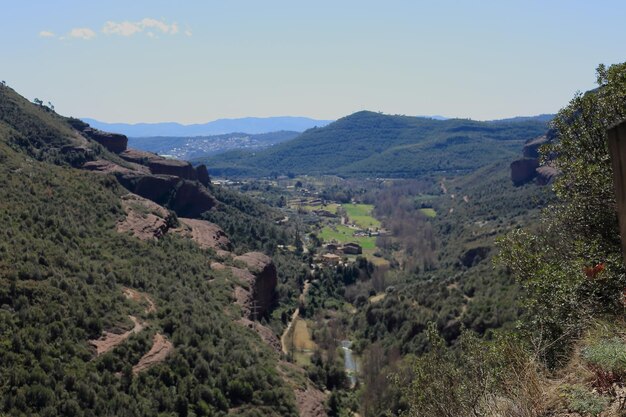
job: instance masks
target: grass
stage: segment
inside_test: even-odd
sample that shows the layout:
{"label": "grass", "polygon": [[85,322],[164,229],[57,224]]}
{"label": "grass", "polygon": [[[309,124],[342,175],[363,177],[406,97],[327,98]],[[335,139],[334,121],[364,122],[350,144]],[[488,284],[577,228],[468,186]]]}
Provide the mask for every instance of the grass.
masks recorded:
{"label": "grass", "polygon": [[299,208],[303,210],[311,212],[311,211],[318,210],[326,210],[334,214],[336,214],[339,204],[333,203],[329,204],[316,206],[309,205],[305,205],[297,206]]}
{"label": "grass", "polygon": [[289,343],[291,346],[290,350],[296,363],[302,366],[306,366],[311,364],[311,357],[313,352],[317,347],[312,338],[311,332],[305,319],[299,318],[294,323],[291,333]]}
{"label": "grass", "polygon": [[369,227],[377,228],[381,226],[380,221],[371,216],[374,206],[369,204],[344,204],[343,207],[352,222],[358,226],[364,229],[371,228]]}
{"label": "grass", "polygon": [[426,216],[430,218],[432,218],[436,217],[437,214],[435,210],[431,208],[423,208],[419,210],[422,213]]}
{"label": "grass", "polygon": [[315,349],[316,345],[312,338],[308,325],[306,321],[298,317],[294,325],[293,343],[296,350],[300,350],[311,351]]}
{"label": "grass", "polygon": [[584,387],[580,385],[575,385],[571,386],[567,386],[562,389],[563,395],[567,402],[567,406],[570,411],[580,413],[584,415],[598,416],[609,404],[609,399],[605,397],[589,391]]}
{"label": "grass", "polygon": [[582,349],[581,356],[590,365],[601,368],[606,371],[612,372],[618,374],[626,374],[626,345],[623,340],[616,338],[611,339],[603,339]]}
{"label": "grass", "polygon": [[337,241],[339,243],[345,243],[354,242],[359,244],[364,250],[369,249],[375,249],[376,245],[376,237],[357,237],[353,236],[354,231],[355,230],[343,225],[338,225],[334,226],[325,226],[322,230],[319,235],[325,242]]}

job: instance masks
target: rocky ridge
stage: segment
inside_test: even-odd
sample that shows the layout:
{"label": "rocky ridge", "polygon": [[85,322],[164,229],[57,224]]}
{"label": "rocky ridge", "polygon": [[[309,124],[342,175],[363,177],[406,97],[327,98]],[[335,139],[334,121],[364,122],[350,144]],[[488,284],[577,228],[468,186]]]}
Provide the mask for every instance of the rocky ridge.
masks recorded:
{"label": "rocky ridge", "polygon": [[536,180],[537,185],[548,185],[559,173],[558,169],[548,162],[542,165],[540,161],[540,148],[552,142],[555,138],[555,133],[550,130],[547,134],[537,137],[526,142],[523,149],[523,157],[512,162],[510,166],[511,170],[511,181],[517,186],[525,184],[531,181]]}

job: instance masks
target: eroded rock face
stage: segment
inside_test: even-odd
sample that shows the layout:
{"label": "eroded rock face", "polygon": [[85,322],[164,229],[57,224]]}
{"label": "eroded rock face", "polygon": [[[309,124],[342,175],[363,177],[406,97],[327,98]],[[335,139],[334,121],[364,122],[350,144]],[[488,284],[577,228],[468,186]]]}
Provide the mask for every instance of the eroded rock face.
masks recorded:
{"label": "eroded rock face", "polygon": [[[232,268],[233,275],[234,277],[247,282],[251,289],[249,296],[254,304],[257,311],[251,311],[251,313],[260,316],[267,314],[270,310],[274,302],[275,290],[277,283],[277,275],[276,268],[271,258],[264,254],[257,252],[251,252],[234,258],[235,261],[243,263],[247,269]],[[244,294],[239,294],[235,293],[236,297],[238,301],[244,302]]]}
{"label": "eroded rock face", "polygon": [[128,138],[124,135],[106,132],[95,129],[91,127],[86,127],[88,128],[83,129],[81,133],[91,139],[99,143],[107,149],[112,152],[116,153],[120,153],[126,150],[128,142]]}
{"label": "eroded rock face", "polygon": [[217,250],[231,250],[230,240],[222,229],[218,226],[207,221],[187,218],[178,218],[182,226],[174,231],[188,237],[189,237],[201,247],[205,249],[209,248]]}
{"label": "eroded rock face", "polygon": [[534,158],[522,158],[524,159],[517,160],[511,163],[510,167],[511,169],[511,179],[515,185],[521,185],[526,183],[534,179],[537,174],[536,170],[539,166],[538,160]]}
{"label": "eroded rock face", "polygon": [[194,181],[182,180],[177,185],[173,194],[168,203],[168,206],[175,211],[178,215],[186,217],[197,217],[201,214],[217,205],[217,201],[209,191],[204,186],[199,183]]}
{"label": "eroded rock face", "polygon": [[523,156],[526,158],[539,158],[539,148],[543,145],[549,143],[548,136],[544,135],[533,139],[529,141],[524,145],[523,152]]}
{"label": "eroded rock face", "polygon": [[174,222],[172,214],[165,208],[151,201],[134,194],[122,195],[122,206],[126,214],[125,218],[117,223],[116,228],[118,232],[123,233],[129,232],[134,236],[142,240],[155,240],[160,238],[167,233]]}
{"label": "eroded rock face", "polygon": [[203,164],[196,166],[196,173],[198,181],[204,185],[208,187],[210,183],[210,178],[209,173],[207,167]]}
{"label": "eroded rock face", "polygon": [[127,161],[147,166],[152,174],[157,175],[169,175],[192,181],[200,181],[203,185],[208,186],[209,182],[208,170],[203,164],[195,168],[188,162],[179,160],[165,158],[150,152],[141,151],[133,149],[127,149],[119,155]]}

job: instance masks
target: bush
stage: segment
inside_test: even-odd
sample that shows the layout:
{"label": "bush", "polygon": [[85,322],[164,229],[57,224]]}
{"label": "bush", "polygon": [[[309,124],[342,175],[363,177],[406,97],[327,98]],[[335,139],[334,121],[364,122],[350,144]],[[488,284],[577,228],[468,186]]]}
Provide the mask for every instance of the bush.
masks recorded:
{"label": "bush", "polygon": [[567,406],[570,411],[579,413],[585,415],[598,416],[609,404],[609,398],[590,392],[585,387],[578,385],[566,386],[562,388],[563,396],[567,402]]}

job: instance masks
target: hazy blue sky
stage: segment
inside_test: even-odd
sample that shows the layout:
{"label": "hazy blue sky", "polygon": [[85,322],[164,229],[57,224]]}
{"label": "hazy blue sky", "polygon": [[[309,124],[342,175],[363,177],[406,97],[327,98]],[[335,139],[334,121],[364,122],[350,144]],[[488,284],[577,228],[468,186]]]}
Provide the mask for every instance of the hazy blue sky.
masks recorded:
{"label": "hazy blue sky", "polygon": [[224,117],[294,115],[334,119],[362,109],[409,115],[436,114],[484,119],[554,112],[567,103],[576,91],[594,87],[596,65],[620,62],[626,59],[625,1],[532,0],[518,1],[410,1],[324,0],[306,1],[240,0],[164,1],[146,0],[68,1],[0,0],[0,77],[26,97],[53,101],[59,113],[114,122],[202,122]]}

